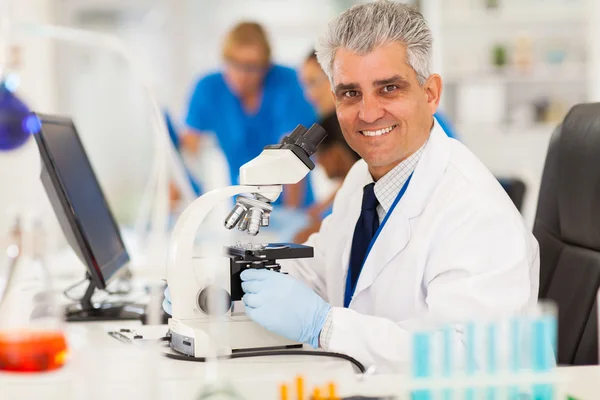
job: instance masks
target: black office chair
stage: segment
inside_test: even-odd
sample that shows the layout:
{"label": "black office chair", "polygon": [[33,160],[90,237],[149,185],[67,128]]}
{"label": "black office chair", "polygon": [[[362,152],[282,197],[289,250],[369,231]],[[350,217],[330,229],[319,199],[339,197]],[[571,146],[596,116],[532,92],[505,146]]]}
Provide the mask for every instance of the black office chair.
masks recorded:
{"label": "black office chair", "polygon": [[553,300],[559,307],[558,330],[558,364],[588,365],[598,363],[598,338],[596,297],[600,284],[600,103],[575,105],[552,136],[545,163],[534,229],[534,233],[540,245],[540,298]]}
{"label": "black office chair", "polygon": [[498,180],[502,186],[505,190],[509,197],[513,202],[516,208],[521,212],[522,212],[523,203],[526,191],[526,187],[525,183],[521,180],[517,178],[502,178]]}

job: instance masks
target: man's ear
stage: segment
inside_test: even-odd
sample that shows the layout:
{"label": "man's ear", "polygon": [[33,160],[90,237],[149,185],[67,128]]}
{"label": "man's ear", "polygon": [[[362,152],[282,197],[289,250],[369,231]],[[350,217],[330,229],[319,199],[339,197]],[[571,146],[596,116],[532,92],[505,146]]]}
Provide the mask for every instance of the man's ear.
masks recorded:
{"label": "man's ear", "polygon": [[432,74],[427,80],[424,85],[425,93],[427,97],[427,102],[431,109],[432,113],[435,113],[441,99],[442,87],[443,85],[441,76],[437,74]]}

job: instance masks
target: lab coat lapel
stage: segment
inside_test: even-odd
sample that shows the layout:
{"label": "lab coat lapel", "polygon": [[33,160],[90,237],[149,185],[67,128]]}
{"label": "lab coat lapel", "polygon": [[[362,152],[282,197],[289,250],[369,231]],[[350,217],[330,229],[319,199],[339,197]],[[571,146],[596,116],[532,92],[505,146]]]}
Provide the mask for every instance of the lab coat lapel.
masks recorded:
{"label": "lab coat lapel", "polygon": [[354,295],[355,296],[367,288],[374,282],[376,278],[394,256],[402,251],[408,243],[410,238],[410,229],[409,220],[406,213],[402,212],[400,202],[393,213],[390,216],[385,226],[382,230],[374,244],[362,268]]}
{"label": "lab coat lapel", "polygon": [[354,297],[364,290],[371,286],[379,274],[390,262],[396,256],[405,249],[411,237],[410,220],[420,215],[423,211],[429,198],[436,187],[446,168],[450,154],[450,140],[436,121],[430,137],[408,187],[403,197],[390,215],[386,224],[381,231],[370,252],[361,271],[355,292]]}

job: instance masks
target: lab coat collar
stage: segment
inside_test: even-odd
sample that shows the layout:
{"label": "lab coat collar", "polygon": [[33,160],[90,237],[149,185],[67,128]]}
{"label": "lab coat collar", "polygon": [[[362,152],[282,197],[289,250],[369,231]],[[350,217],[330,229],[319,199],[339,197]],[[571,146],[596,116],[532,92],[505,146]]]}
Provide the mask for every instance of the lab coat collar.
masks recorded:
{"label": "lab coat collar", "polygon": [[412,179],[403,197],[389,217],[378,238],[374,244],[361,272],[353,298],[355,298],[372,284],[381,271],[386,267],[393,258],[405,248],[410,239],[410,219],[417,217],[423,212],[428,200],[442,178],[450,157],[450,144],[452,139],[448,137],[434,117],[434,125],[428,142],[413,174]]}
{"label": "lab coat collar", "polygon": [[404,205],[399,209],[403,210],[408,218],[413,218],[420,215],[423,211],[429,198],[441,179],[445,171],[450,158],[450,145],[452,140],[446,134],[434,117],[434,126],[431,132],[430,137],[423,154],[415,169],[412,180],[401,202]]}

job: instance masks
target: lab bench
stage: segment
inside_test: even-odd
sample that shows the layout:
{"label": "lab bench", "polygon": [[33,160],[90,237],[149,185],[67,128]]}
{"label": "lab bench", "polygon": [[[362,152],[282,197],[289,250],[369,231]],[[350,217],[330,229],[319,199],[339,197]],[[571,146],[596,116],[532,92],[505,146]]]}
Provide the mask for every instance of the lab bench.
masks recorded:
{"label": "lab bench", "polygon": [[[72,354],[67,364],[56,372],[37,374],[22,374],[0,373],[0,399],[101,399],[108,398],[112,400],[123,399],[197,399],[207,375],[207,364],[202,363],[171,360],[131,344],[126,344],[110,336],[108,332],[123,329],[144,331],[144,327],[138,322],[103,322],[73,323],[67,324],[67,334]],[[282,384],[292,385],[297,375],[303,375],[307,388],[317,385],[323,387],[332,381],[336,384],[338,396],[358,395],[383,396],[400,392],[408,376],[402,375],[357,375],[349,363],[342,360],[331,360],[312,357],[282,356],[250,359],[226,360],[218,363],[218,375],[222,377],[247,400],[257,399],[266,400],[280,398],[280,388]],[[558,374],[567,384],[567,393],[578,400],[596,400],[600,391],[600,366],[558,367]],[[160,331],[160,326],[152,329]]]}

